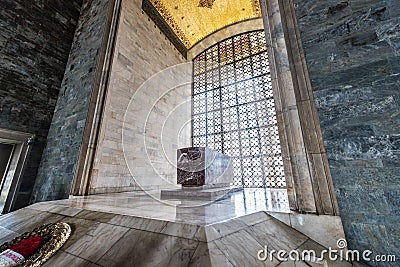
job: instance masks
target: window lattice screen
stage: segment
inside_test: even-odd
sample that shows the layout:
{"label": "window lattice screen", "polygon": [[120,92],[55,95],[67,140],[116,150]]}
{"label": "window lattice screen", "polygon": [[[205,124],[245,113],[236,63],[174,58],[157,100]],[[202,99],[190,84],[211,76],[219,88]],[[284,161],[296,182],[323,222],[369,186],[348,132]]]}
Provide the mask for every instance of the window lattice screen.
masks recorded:
{"label": "window lattice screen", "polygon": [[194,59],[194,70],[192,99],[193,103],[192,140],[193,146],[205,146],[231,156],[233,160],[234,172],[234,184],[246,187],[264,187],[277,188],[286,187],[273,95],[271,84],[271,79],[264,31],[255,31],[231,37],[209,48]]}

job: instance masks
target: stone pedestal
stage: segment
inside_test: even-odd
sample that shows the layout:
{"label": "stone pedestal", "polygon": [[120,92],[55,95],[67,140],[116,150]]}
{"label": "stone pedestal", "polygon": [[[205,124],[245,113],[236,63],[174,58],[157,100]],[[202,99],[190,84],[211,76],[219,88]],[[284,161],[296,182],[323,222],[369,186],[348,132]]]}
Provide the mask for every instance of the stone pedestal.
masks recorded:
{"label": "stone pedestal", "polygon": [[162,190],[161,195],[161,199],[189,199],[193,198],[195,199],[216,200],[222,198],[230,193],[243,190],[242,188],[230,186],[233,182],[233,166],[230,156],[217,152],[205,147],[192,147],[188,148],[177,149],[177,183],[183,188]]}

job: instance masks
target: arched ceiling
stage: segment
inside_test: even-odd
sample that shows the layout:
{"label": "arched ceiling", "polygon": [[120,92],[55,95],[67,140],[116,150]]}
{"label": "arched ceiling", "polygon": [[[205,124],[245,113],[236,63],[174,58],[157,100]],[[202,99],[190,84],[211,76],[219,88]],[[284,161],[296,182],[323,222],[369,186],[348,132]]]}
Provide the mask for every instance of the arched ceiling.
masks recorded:
{"label": "arched ceiling", "polygon": [[228,25],[249,19],[261,17],[261,12],[259,0],[148,0],[184,46],[189,49],[200,40],[212,33]]}

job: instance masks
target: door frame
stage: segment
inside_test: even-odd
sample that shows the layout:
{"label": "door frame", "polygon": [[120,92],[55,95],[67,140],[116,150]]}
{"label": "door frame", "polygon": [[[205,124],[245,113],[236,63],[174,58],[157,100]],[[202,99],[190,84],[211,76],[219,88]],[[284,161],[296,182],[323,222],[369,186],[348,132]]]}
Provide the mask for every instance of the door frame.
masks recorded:
{"label": "door frame", "polygon": [[12,211],[15,205],[22,179],[26,165],[31,149],[33,143],[35,138],[35,135],[28,133],[14,131],[0,128],[0,143],[9,144],[14,145],[14,149],[12,153],[10,161],[5,172],[5,178],[0,186],[0,213],[4,214]]}

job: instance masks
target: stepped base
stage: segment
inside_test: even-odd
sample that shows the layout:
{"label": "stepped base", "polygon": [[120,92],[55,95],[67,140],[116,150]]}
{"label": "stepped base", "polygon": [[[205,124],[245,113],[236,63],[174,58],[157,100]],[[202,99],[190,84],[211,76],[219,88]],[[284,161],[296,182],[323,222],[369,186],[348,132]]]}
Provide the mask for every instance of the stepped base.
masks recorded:
{"label": "stepped base", "polygon": [[244,188],[231,186],[229,187],[210,188],[204,187],[184,187],[177,189],[167,189],[161,190],[161,199],[189,199],[210,200],[215,200],[222,199],[232,193],[236,192],[243,191]]}

